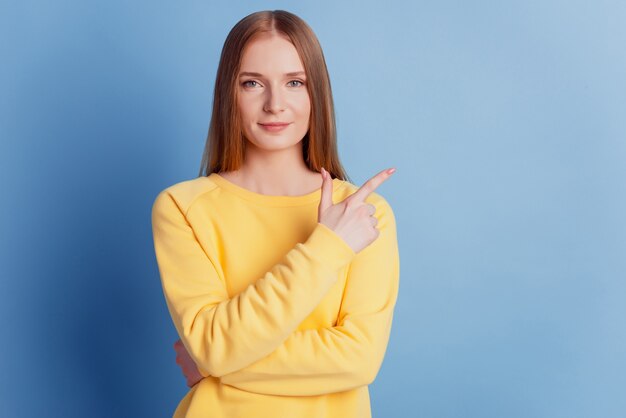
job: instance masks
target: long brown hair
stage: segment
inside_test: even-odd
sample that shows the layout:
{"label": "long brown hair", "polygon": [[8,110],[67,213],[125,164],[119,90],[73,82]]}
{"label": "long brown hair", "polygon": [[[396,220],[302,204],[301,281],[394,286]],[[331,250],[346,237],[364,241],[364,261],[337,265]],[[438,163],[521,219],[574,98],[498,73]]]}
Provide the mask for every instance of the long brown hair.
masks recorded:
{"label": "long brown hair", "polygon": [[224,43],[217,72],[214,90],[212,115],[201,163],[199,176],[207,176],[214,172],[237,170],[242,165],[244,158],[245,141],[237,104],[238,75],[244,48],[255,34],[271,32],[278,33],[286,36],[295,47],[302,61],[307,79],[306,84],[311,102],[311,112],[309,130],[302,140],[303,158],[309,169],[319,172],[322,166],[335,178],[350,181],[339,160],[336,137],[335,114],[329,75],[322,50],[318,40],[311,28],[298,16],[283,10],[255,12],[243,18],[231,29]]}

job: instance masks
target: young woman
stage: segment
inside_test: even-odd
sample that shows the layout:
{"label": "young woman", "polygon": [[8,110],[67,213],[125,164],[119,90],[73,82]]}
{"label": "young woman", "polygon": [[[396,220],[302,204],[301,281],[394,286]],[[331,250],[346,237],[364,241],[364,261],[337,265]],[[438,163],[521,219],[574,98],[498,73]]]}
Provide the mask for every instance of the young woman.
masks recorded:
{"label": "young woman", "polygon": [[395,218],[388,201],[373,191],[395,171],[383,170],[358,188],[347,180],[337,154],[333,104],[330,83],[321,47],[309,26],[294,14],[279,10],[253,13],[237,23],[226,38],[217,72],[212,117],[199,177],[172,185],[157,195],[152,210],[154,243],[165,299],[180,339],[175,345],[177,360],[191,388],[175,410],[174,417],[343,417],[371,417],[368,387],[378,373],[386,350],[399,283],[399,262]]}

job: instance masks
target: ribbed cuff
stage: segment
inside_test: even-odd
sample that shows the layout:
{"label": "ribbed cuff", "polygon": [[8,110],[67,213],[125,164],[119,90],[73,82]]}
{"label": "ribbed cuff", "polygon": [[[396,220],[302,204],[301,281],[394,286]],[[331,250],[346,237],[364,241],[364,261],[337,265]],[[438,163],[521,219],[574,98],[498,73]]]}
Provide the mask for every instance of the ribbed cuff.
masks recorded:
{"label": "ribbed cuff", "polygon": [[332,230],[323,224],[318,222],[317,225],[305,243],[305,246],[311,250],[326,267],[336,270],[348,264],[357,255],[350,246],[337,234]]}

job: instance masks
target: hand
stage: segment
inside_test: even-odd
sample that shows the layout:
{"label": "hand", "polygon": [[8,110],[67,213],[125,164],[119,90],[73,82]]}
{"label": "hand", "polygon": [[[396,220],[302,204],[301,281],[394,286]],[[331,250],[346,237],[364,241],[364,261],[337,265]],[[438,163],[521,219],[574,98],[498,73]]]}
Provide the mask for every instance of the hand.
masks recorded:
{"label": "hand", "polygon": [[374,205],[365,203],[366,197],[394,173],[395,169],[383,170],[363,184],[356,192],[337,204],[332,203],[332,178],[326,170],[321,168],[323,180],[321,188],[321,197],[318,209],[318,222],[323,224],[335,232],[357,253],[373,242],[379,236],[379,231],[375,228],[378,219],[374,217],[375,211]]}
{"label": "hand", "polygon": [[193,386],[200,381],[203,377],[200,373],[195,363],[187,351],[180,339],[175,342],[174,347],[177,354],[176,357],[176,362],[180,367],[184,376],[185,376],[188,388]]}

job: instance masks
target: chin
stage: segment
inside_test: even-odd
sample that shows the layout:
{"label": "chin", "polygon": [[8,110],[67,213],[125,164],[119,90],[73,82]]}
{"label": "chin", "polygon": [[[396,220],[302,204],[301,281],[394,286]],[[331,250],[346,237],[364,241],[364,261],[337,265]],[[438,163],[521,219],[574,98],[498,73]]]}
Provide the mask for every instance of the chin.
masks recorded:
{"label": "chin", "polygon": [[255,136],[253,140],[250,140],[249,137],[246,137],[247,141],[251,143],[256,147],[260,149],[267,150],[279,150],[289,148],[300,144],[305,135],[302,135],[302,137],[296,138],[290,137],[286,137],[279,135],[273,135],[264,133],[257,136]]}
{"label": "chin", "polygon": [[290,142],[284,141],[279,141],[271,143],[264,141],[260,143],[255,143],[255,147],[265,150],[270,150],[274,151],[286,149],[293,147],[298,145],[301,141],[294,141],[296,142],[288,141]]}

